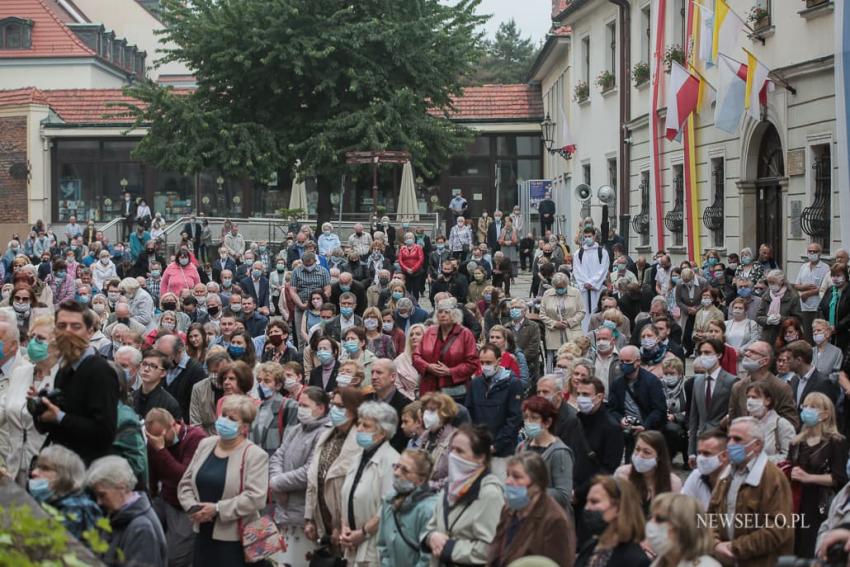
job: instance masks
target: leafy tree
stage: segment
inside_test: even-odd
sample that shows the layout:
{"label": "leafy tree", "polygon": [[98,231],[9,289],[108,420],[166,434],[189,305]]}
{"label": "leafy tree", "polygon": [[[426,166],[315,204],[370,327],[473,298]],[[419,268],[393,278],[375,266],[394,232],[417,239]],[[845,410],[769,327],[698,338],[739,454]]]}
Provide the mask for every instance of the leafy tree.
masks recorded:
{"label": "leafy tree", "polygon": [[144,104],[128,105],[138,124],[149,124],[150,131],[137,148],[135,155],[158,166],[190,174],[206,168],[222,171],[225,175],[267,178],[273,171],[290,169],[299,158],[310,172],[331,179],[345,169],[345,151],[395,149],[410,151],[416,167],[426,175],[436,173],[452,154],[462,150],[470,132],[428,109],[447,110],[476,63],[481,47],[480,25],[486,20],[475,12],[481,0],[459,0],[448,6],[436,0],[196,0],[163,0],[161,10],[165,28],[162,39],[173,45],[162,61],[182,61],[195,71],[198,89],[181,93],[146,80],[127,89]]}
{"label": "leafy tree", "polygon": [[500,24],[493,40],[487,40],[485,44],[485,53],[479,63],[478,71],[471,80],[477,84],[495,83],[501,84],[521,83],[527,81],[527,74],[536,56],[538,48],[534,44],[530,38],[521,36],[519,29],[514,18]]}

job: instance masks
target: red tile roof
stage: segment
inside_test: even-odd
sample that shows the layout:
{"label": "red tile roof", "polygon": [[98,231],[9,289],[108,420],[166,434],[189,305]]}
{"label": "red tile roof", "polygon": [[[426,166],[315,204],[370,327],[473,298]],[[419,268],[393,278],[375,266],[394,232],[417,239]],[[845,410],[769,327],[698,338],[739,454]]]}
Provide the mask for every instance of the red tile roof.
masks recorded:
{"label": "red tile roof", "polygon": [[33,20],[34,24],[32,30],[32,49],[6,50],[0,50],[0,58],[45,57],[89,57],[95,55],[94,51],[84,44],[60,19],[56,12],[43,0],[1,0],[0,5],[0,19],[15,17]]}
{"label": "red tile roof", "polygon": [[[541,87],[524,84],[497,84],[465,88],[463,97],[458,97],[453,100],[455,111],[448,113],[451,119],[461,121],[486,121],[490,120],[501,121],[513,120],[518,121],[541,120],[544,114]],[[436,110],[431,114],[437,114]]]}
{"label": "red tile roof", "polygon": [[5,106],[10,106],[30,104],[49,104],[44,92],[34,87],[27,87],[19,89],[0,91],[0,107]]}
{"label": "red tile roof", "polygon": [[138,103],[137,99],[124,95],[120,89],[68,89],[64,90],[50,90],[44,91],[50,106],[63,121],[74,124],[101,124],[130,123],[134,121],[123,107],[112,107],[110,103],[128,102],[129,103]]}

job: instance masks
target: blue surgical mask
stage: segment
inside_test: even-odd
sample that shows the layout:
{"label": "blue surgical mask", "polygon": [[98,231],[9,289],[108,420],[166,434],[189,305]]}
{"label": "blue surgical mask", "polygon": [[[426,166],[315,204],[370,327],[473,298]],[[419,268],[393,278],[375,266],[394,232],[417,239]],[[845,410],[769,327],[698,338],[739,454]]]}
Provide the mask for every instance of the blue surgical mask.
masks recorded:
{"label": "blue surgical mask", "polygon": [[635,364],[633,363],[621,362],[620,364],[620,368],[624,375],[628,375],[635,371]]}
{"label": "blue surgical mask", "polygon": [[333,426],[337,427],[346,423],[349,419],[348,415],[345,409],[337,406],[332,406],[329,412],[330,420]]}
{"label": "blue surgical mask", "polygon": [[534,439],[538,437],[542,431],[542,425],[538,423],[530,423],[526,422],[524,426],[524,430],[526,435],[529,439]]}
{"label": "blue surgical mask", "polygon": [[555,288],[557,296],[558,295],[565,295],[567,292],[567,288],[565,287],[558,287],[556,288]]}
{"label": "blue surgical mask", "polygon": [[332,352],[328,351],[318,351],[317,356],[320,362],[324,365],[328,365],[334,360],[334,356]]}
{"label": "blue surgical mask", "polygon": [[751,297],[752,293],[753,293],[753,289],[748,287],[742,287],[744,288],[739,288],[737,294],[741,297],[746,298]]}
{"label": "blue surgical mask", "polygon": [[519,308],[511,308],[510,311],[510,317],[514,320],[518,320],[522,318],[522,310]]}
{"label": "blue surgical mask", "polygon": [[529,504],[530,500],[528,493],[527,487],[523,486],[518,486],[507,484],[505,486],[505,501],[507,506],[512,510],[520,510],[525,508]]}
{"label": "blue surgical mask", "polygon": [[613,331],[617,329],[617,324],[613,321],[609,320],[605,320],[604,322],[603,320],[603,326]]}
{"label": "blue surgical mask", "polygon": [[245,347],[233,345],[229,345],[228,348],[228,354],[233,358],[240,358],[245,355],[246,351]]}
{"label": "blue surgical mask", "polygon": [[735,443],[729,443],[727,446],[727,453],[731,462],[736,465],[745,462],[746,458],[746,452],[747,444]]}
{"label": "blue surgical mask", "polygon": [[801,410],[800,417],[803,426],[812,427],[816,425],[820,422],[820,413],[817,409],[809,407],[805,407]]}
{"label": "blue surgical mask", "polygon": [[397,301],[403,298],[403,293],[399,291],[395,291],[393,292],[392,293],[392,298]]}
{"label": "blue surgical mask", "polygon": [[347,318],[351,317],[354,311],[352,307],[340,307],[340,312],[343,317]]}
{"label": "blue surgical mask", "polygon": [[254,279],[259,279],[263,274],[262,270],[257,269],[253,269],[255,270],[252,270],[252,275]]}
{"label": "blue surgical mask", "polygon": [[365,450],[369,449],[375,445],[374,434],[369,432],[358,431],[356,435],[356,440],[359,446]]}
{"label": "blue surgical mask", "polygon": [[46,502],[53,496],[53,492],[49,486],[49,480],[44,478],[30,478],[28,481],[28,489],[32,497],[39,502]]}
{"label": "blue surgical mask", "polygon": [[351,287],[350,285],[340,284],[340,289],[342,292],[346,292],[350,291]]}
{"label": "blue surgical mask", "polygon": [[226,417],[222,416],[215,421],[215,427],[216,431],[221,438],[225,440],[231,440],[236,438],[239,433],[239,424],[236,422]]}
{"label": "blue surgical mask", "polygon": [[48,356],[48,344],[40,339],[32,338],[28,344],[27,349],[27,353],[31,362],[36,363],[45,360]]}
{"label": "blue surgical mask", "polygon": [[272,397],[275,393],[273,389],[264,384],[259,384],[258,389],[259,396],[261,400],[265,400]]}
{"label": "blue surgical mask", "polygon": [[344,342],[343,345],[345,349],[348,354],[356,354],[360,349],[360,344],[359,340],[353,339]]}

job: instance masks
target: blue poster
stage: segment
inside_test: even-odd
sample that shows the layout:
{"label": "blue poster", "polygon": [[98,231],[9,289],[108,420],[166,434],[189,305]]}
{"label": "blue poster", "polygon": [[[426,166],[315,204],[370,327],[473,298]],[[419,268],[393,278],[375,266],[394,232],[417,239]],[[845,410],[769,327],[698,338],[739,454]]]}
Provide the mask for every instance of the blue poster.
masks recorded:
{"label": "blue poster", "polygon": [[550,192],[552,184],[551,180],[528,180],[529,199],[529,203],[531,207],[536,209],[539,202],[545,198],[547,192]]}

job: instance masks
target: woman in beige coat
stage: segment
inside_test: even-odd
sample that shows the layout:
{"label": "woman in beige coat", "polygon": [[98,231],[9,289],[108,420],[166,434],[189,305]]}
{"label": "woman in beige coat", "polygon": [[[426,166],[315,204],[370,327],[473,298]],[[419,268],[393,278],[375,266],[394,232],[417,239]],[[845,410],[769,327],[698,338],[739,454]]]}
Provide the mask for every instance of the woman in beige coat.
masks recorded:
{"label": "woman in beige coat", "polygon": [[314,451],[308,471],[308,483],[305,498],[305,534],[308,539],[315,541],[325,537],[334,546],[338,545],[342,522],[342,486],[347,473],[355,463],[361,451],[356,440],[356,425],[358,409],[365,397],[357,387],[338,388],[331,398],[329,416],[333,428],[320,437]]}
{"label": "woman in beige coat", "polygon": [[569,285],[568,277],[564,274],[559,272],[552,277],[552,288],[546,291],[541,299],[540,306],[540,318],[546,329],[545,340],[547,357],[546,362],[547,371],[553,369],[555,354],[559,347],[565,343],[583,335],[582,322],[585,316],[585,311],[580,295],[579,290]]}
{"label": "woman in beige coat", "polygon": [[257,412],[257,405],[248,396],[232,395],[226,398],[222,406],[222,415],[217,420],[215,426],[218,435],[209,437],[201,441],[178,486],[178,499],[194,524],[197,534],[193,556],[193,566],[215,565],[240,566],[245,564],[239,524],[257,519],[267,500],[268,488],[268,455],[265,450],[249,441],[247,437]]}
{"label": "woman in beige coat", "polygon": [[398,424],[398,417],[394,408],[385,402],[366,402],[358,408],[357,442],[361,450],[345,478],[342,490],[342,525],[340,540],[350,567],[377,567],[380,563],[376,542],[380,521],[382,500],[393,488],[393,469],[399,459],[399,454],[388,442],[395,434]]}

